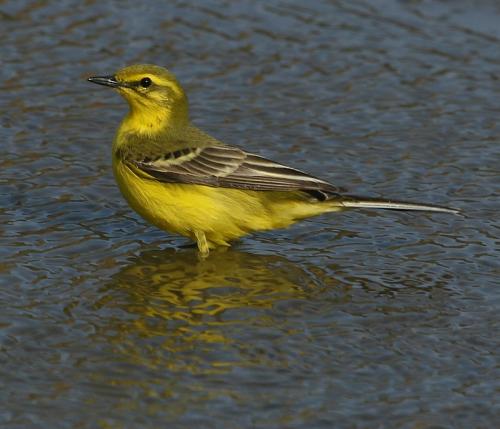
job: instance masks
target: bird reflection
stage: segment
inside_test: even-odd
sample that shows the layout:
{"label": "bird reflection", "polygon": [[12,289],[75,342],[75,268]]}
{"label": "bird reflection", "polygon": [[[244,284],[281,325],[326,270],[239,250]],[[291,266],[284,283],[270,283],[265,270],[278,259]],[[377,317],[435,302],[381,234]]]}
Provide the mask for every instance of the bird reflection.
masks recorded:
{"label": "bird reflection", "polygon": [[194,250],[189,249],[180,251],[167,249],[147,251],[141,254],[114,276],[108,287],[126,291],[134,301],[132,311],[151,316],[160,316],[166,319],[182,320],[194,323],[206,316],[215,317],[231,309],[250,307],[269,308],[279,299],[302,297],[313,281],[311,275],[298,266],[280,256],[268,255],[257,255],[231,251],[219,251],[206,260],[199,260]]}
{"label": "bird reflection", "polygon": [[[281,256],[250,254],[233,250],[213,252],[207,260],[199,260],[194,249],[166,249],[145,251],[114,275],[106,285],[97,307],[105,307],[106,311],[118,308],[127,312],[129,316],[109,321],[105,329],[107,338],[120,345],[120,350],[128,349],[127,354],[148,363],[161,361],[172,370],[207,371],[227,369],[231,354],[241,363],[242,353],[250,359],[251,348],[243,338],[247,328],[259,330],[268,328],[275,329],[276,319],[285,318],[288,309],[295,311],[297,300],[307,299],[319,291],[317,270],[313,273]],[[279,302],[280,307],[271,311]]]}

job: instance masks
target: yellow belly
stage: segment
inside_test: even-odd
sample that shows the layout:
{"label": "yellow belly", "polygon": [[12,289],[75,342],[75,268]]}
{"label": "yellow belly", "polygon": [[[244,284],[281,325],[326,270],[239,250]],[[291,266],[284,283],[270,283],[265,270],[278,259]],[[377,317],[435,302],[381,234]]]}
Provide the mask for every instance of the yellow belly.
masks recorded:
{"label": "yellow belly", "polygon": [[130,206],[144,218],[161,229],[195,239],[195,231],[204,232],[210,248],[220,245],[229,245],[229,241],[236,239],[251,232],[285,227],[301,219],[327,212],[341,210],[340,208],[328,203],[313,203],[304,195],[297,192],[253,191],[185,184],[176,184],[164,183],[138,176],[128,167],[120,161],[116,161],[113,166],[114,173],[120,189]]}

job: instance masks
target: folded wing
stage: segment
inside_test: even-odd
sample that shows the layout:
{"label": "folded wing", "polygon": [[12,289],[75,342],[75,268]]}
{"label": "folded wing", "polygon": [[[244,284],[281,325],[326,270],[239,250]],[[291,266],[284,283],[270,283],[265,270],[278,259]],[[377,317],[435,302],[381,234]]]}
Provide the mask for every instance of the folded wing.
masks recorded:
{"label": "folded wing", "polygon": [[248,153],[238,148],[225,146],[211,146],[200,148],[187,148],[167,153],[154,159],[149,158],[129,160],[135,167],[162,182],[196,184],[209,186],[252,190],[259,191],[302,191],[321,201],[334,197],[339,197],[340,189],[322,180],[295,169],[274,162],[260,156]]}

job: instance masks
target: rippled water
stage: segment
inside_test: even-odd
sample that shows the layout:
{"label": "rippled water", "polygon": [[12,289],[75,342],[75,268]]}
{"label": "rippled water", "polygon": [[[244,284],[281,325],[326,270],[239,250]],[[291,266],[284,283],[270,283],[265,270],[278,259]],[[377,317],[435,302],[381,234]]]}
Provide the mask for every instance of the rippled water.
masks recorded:
{"label": "rippled water", "polygon": [[[498,368],[500,136],[499,7],[497,1],[464,1],[200,2],[22,1],[0,3],[0,139],[1,143],[0,210],[0,426],[7,428],[251,428],[401,427],[406,428],[491,428],[500,420]],[[465,216],[356,211],[316,218],[289,229],[250,236],[226,252],[214,252],[207,261],[198,261],[194,249],[181,247],[186,241],[148,226],[127,207],[115,186],[110,167],[110,140],[127,106],[117,95],[84,82],[87,75],[111,73],[124,65],[146,61],[170,67],[189,91],[194,122],[219,138],[313,173],[357,193],[445,204],[463,209]]]}

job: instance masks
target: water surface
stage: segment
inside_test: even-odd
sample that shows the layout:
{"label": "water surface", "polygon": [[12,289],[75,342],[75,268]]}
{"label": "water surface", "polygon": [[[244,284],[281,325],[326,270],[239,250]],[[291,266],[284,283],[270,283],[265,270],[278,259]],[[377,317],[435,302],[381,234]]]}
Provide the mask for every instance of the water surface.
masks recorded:
{"label": "water surface", "polygon": [[[489,428],[499,421],[498,381],[499,173],[500,106],[499,7],[496,2],[351,1],[185,2],[16,1],[0,3],[0,117],[1,165],[0,186],[0,426],[7,428],[252,428],[432,428]],[[194,122],[217,138],[313,173],[355,193],[445,204],[462,209],[465,216],[358,211],[320,217],[287,229],[249,236],[232,248],[201,261],[183,239],[150,227],[129,209],[116,188],[110,168],[110,143],[126,107],[120,96],[84,81],[91,74],[108,74],[137,61],[165,65],[177,74],[189,94]]]}

